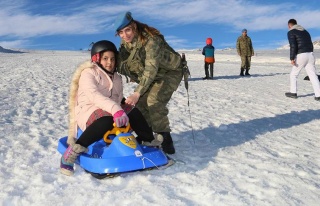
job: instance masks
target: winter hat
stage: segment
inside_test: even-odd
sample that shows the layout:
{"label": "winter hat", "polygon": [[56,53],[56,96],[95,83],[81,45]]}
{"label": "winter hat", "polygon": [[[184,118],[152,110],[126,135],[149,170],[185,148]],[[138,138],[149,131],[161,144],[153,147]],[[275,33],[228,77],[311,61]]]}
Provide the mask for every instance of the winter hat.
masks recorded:
{"label": "winter hat", "polygon": [[117,32],[130,24],[133,20],[131,13],[131,11],[130,13],[129,11],[119,15],[116,20],[114,24],[114,26],[116,30],[116,32]]}
{"label": "winter hat", "polygon": [[243,34],[243,32],[247,32],[247,29],[243,29],[242,32]]}
{"label": "winter hat", "polygon": [[206,42],[207,45],[211,45],[212,43],[212,38],[208,38],[207,37]]}

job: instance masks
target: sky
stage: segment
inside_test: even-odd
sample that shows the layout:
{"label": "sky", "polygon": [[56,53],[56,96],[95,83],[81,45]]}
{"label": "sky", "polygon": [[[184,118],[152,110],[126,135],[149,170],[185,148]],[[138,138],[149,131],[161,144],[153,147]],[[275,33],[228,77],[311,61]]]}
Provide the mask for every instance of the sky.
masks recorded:
{"label": "sky", "polygon": [[241,30],[246,27],[255,49],[274,49],[287,44],[287,23],[290,18],[294,18],[310,32],[313,41],[320,39],[320,0],[309,0],[303,3],[299,0],[272,0],[268,1],[258,0],[187,0],[180,1],[174,0],[97,0],[93,1],[79,0],[67,1],[63,0],[47,1],[23,0],[1,0],[0,15],[0,47],[9,48],[44,50],[88,50],[90,43],[105,39],[110,40],[119,46],[120,38],[115,36],[114,21],[118,15],[130,10],[134,19],[159,29],[171,46],[176,49],[198,49],[204,47],[207,36],[213,38],[213,44],[217,49],[234,48],[237,37],[241,35]]}

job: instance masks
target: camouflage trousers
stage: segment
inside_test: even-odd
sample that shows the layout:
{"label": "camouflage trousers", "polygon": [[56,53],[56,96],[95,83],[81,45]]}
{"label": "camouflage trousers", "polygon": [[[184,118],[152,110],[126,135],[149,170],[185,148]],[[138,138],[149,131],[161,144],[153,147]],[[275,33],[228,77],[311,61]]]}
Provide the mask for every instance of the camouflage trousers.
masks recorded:
{"label": "camouflage trousers", "polygon": [[241,56],[241,68],[246,69],[250,69],[251,63],[251,56]]}
{"label": "camouflage trousers", "polygon": [[173,92],[176,91],[182,79],[182,70],[174,70],[167,72],[161,80],[157,80],[152,84],[147,92],[141,96],[136,106],[141,112],[154,132],[171,132],[168,116],[169,111],[167,105],[172,96]]}

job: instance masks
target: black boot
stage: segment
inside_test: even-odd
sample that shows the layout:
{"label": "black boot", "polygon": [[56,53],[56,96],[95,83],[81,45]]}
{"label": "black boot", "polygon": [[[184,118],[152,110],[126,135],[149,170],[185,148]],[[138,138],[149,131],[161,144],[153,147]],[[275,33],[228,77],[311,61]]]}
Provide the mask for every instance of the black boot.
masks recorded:
{"label": "black boot", "polygon": [[208,67],[209,67],[208,63],[205,63],[205,77],[203,77],[203,80],[208,79],[209,79],[209,74]]}
{"label": "black boot", "polygon": [[214,66],[210,67],[210,79],[213,79],[213,67]]}
{"label": "black boot", "polygon": [[297,93],[286,92],[285,95],[287,97],[296,99],[297,97]]}
{"label": "black boot", "polygon": [[250,76],[249,71],[249,69],[246,69],[245,75]]}
{"label": "black boot", "polygon": [[163,137],[163,141],[161,145],[163,151],[168,154],[174,154],[175,152],[175,150],[172,139],[170,132],[159,132]]}
{"label": "black boot", "polygon": [[244,76],[244,70],[245,69],[241,68],[240,76]]}

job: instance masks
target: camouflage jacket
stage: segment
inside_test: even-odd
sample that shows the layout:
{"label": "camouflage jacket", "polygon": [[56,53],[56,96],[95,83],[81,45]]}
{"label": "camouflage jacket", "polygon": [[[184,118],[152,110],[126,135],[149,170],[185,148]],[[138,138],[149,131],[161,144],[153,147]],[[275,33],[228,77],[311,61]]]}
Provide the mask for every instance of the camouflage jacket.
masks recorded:
{"label": "camouflage jacket", "polygon": [[167,43],[162,35],[156,36],[151,36],[146,33],[142,34],[148,38],[143,46],[140,41],[138,41],[136,37],[131,43],[127,43],[122,40],[119,50],[118,68],[118,72],[122,74],[130,77],[130,79],[140,84],[136,87],[135,92],[137,92],[141,95],[143,95],[155,81],[160,81],[169,70],[182,70],[181,63],[181,58],[180,54],[174,51]]}
{"label": "camouflage jacket", "polygon": [[238,55],[243,56],[253,56],[254,54],[254,50],[252,44],[251,38],[248,36],[239,36],[237,40],[237,46],[236,44],[237,50]]}

